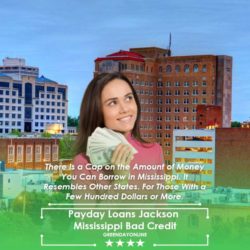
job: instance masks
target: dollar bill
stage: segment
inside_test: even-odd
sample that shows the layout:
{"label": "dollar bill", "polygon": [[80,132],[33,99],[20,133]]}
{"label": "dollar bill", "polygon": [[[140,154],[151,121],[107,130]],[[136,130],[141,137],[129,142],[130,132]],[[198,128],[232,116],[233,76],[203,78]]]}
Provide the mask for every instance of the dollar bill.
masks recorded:
{"label": "dollar bill", "polygon": [[106,165],[111,164],[111,160],[113,152],[117,145],[121,143],[124,144],[130,145],[130,146],[134,155],[137,151],[126,139],[123,134],[119,133],[107,128],[101,128],[99,127],[95,129],[95,130],[88,139],[87,146],[87,151],[86,153],[89,157],[92,164],[99,165]]}

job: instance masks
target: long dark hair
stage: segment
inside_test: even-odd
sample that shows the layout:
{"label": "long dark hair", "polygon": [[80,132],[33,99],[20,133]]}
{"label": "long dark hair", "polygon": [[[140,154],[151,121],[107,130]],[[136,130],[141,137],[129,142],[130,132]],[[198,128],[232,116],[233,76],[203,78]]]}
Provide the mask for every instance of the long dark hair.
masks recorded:
{"label": "long dark hair", "polygon": [[81,105],[80,112],[79,130],[78,137],[76,143],[76,154],[82,153],[86,153],[87,142],[88,138],[97,127],[105,127],[104,120],[102,109],[101,97],[102,91],[107,84],[111,81],[115,79],[119,79],[123,80],[128,83],[131,89],[134,96],[137,107],[137,116],[134,127],[132,131],[132,136],[141,142],[146,143],[141,137],[139,129],[139,124],[141,111],[139,99],[131,83],[128,78],[118,71],[114,73],[103,73],[96,76],[88,85],[83,97]]}

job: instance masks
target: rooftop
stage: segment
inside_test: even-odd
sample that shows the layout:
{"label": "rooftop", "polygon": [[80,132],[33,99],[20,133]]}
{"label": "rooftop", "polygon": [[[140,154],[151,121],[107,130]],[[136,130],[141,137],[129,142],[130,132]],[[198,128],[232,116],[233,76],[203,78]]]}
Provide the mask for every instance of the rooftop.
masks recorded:
{"label": "rooftop", "polygon": [[144,62],[144,56],[141,55],[137,53],[128,51],[120,50],[120,51],[110,54],[105,57],[100,57],[95,60],[95,62],[99,61],[110,60],[118,61],[125,60],[130,60],[135,61]]}

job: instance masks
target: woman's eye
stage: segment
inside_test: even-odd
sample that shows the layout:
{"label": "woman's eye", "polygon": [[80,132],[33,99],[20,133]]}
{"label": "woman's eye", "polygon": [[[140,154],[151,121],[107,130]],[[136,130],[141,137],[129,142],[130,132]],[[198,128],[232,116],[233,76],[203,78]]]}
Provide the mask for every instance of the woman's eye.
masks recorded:
{"label": "woman's eye", "polygon": [[126,100],[127,99],[128,100],[132,100],[133,98],[132,94],[131,96],[127,96]]}
{"label": "woman's eye", "polygon": [[116,101],[112,101],[108,103],[108,106],[114,106],[116,103]]}

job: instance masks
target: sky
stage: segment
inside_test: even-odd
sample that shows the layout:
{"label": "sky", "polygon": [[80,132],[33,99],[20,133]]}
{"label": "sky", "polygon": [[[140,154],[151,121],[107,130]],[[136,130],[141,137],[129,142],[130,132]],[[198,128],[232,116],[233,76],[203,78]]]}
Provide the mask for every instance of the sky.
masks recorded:
{"label": "sky", "polygon": [[233,96],[232,119],[239,121],[250,120],[250,30],[250,1],[245,0],[121,0],[22,0],[0,0],[0,60],[6,57],[13,57],[24,58],[28,66],[36,66],[40,68],[40,74],[60,83],[69,85],[69,115],[75,117],[79,114],[80,105],[85,88],[93,77],[95,59],[120,50],[127,50],[134,47],[147,47],[151,46],[167,48],[170,31],[172,35],[172,55],[196,55],[201,54],[228,55],[233,57]]}

